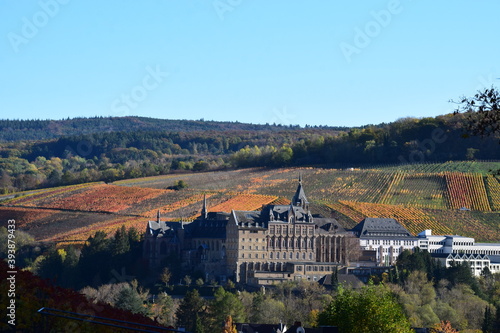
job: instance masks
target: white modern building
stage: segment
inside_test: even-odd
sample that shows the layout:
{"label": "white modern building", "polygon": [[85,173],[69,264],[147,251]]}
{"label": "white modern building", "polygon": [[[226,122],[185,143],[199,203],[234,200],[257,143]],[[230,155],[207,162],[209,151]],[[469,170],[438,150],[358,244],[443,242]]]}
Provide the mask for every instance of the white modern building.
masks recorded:
{"label": "white modern building", "polygon": [[433,257],[441,261],[446,267],[450,267],[453,262],[460,263],[465,261],[468,262],[475,276],[479,276],[486,266],[493,273],[500,272],[500,244],[496,243],[475,243],[475,238],[453,235],[432,235],[432,230],[425,230],[418,234],[419,246],[421,249],[429,251]]}
{"label": "white modern building", "polygon": [[446,267],[450,267],[453,262],[460,263],[465,261],[469,263],[474,274],[478,277],[486,266],[493,273],[500,272],[500,243],[476,243],[474,238],[455,235],[433,235],[431,230],[424,230],[415,237],[398,222],[391,218],[366,218],[351,230],[359,239],[361,250],[380,266],[388,266],[394,264],[401,253],[405,250],[413,251],[417,248],[429,251],[434,258],[441,261]]}
{"label": "white modern building", "polygon": [[419,242],[419,248],[427,250],[431,253],[435,253],[448,254],[452,253],[475,254],[500,255],[500,244],[496,243],[475,243],[475,238],[453,235],[432,235],[432,230],[425,230],[418,234]]}
{"label": "white modern building", "polygon": [[396,220],[391,218],[366,218],[356,226],[352,230],[359,240],[362,251],[370,251],[374,252],[375,260],[378,264],[388,266],[394,264],[399,254],[406,250],[412,250],[419,246],[420,239],[414,236]]}

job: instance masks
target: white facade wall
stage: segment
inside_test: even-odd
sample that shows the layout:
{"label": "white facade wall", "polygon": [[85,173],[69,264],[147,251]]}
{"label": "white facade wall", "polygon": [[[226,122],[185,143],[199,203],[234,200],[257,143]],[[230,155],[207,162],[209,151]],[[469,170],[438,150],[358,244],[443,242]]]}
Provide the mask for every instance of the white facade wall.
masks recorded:
{"label": "white facade wall", "polygon": [[500,255],[500,244],[486,243],[475,243],[475,238],[453,235],[432,235],[431,230],[425,230],[418,235],[419,239],[419,247],[422,249],[427,249],[430,253],[443,254],[470,254],[465,258],[458,258],[459,256],[452,258],[443,258],[442,260],[449,268],[452,261],[459,262],[467,261],[471,267],[474,275],[479,276],[484,268],[484,267],[488,267],[492,273],[500,272],[500,263],[492,263],[488,257],[482,258],[472,255]]}
{"label": "white facade wall", "polygon": [[360,238],[360,245],[362,250],[372,250],[376,251],[376,261],[382,264],[390,265],[395,263],[398,256],[405,250],[412,250],[419,245],[419,239],[414,239],[410,240],[401,238],[390,239],[370,238]]}
{"label": "white facade wall", "polygon": [[[390,265],[395,263],[399,255],[405,250],[413,250],[417,247],[423,250],[427,250],[432,254],[465,254],[476,255],[480,254],[487,255],[500,255],[500,244],[482,243],[475,243],[475,238],[453,235],[432,235],[431,230],[425,230],[414,239],[392,238],[381,239],[376,237],[371,238],[367,237],[360,238],[360,246],[362,250],[371,250],[376,251],[376,258],[377,262],[383,265]],[[456,259],[442,258],[442,262],[446,264],[448,268],[453,260],[457,262],[467,261],[471,266],[472,271],[476,276],[480,275],[484,267],[488,267],[492,273],[500,272],[500,263],[491,263],[489,258],[479,258],[474,255],[464,259]]]}
{"label": "white facade wall", "polygon": [[453,253],[481,254],[494,255],[500,255],[500,244],[488,243],[475,243],[475,238],[453,235],[448,235],[444,236],[440,235],[432,235],[430,230],[426,230],[418,235],[419,239],[419,248],[428,250],[431,253],[442,253],[446,254]]}

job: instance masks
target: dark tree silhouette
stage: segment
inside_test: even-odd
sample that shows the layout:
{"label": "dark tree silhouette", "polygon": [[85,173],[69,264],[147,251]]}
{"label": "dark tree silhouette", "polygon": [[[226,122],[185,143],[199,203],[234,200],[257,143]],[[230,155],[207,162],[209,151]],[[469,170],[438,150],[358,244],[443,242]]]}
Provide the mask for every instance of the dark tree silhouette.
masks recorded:
{"label": "dark tree silhouette", "polygon": [[454,113],[457,114],[465,114],[468,121],[467,130],[473,135],[500,137],[500,92],[494,87],[493,87],[478,91],[473,97],[462,97],[459,102],[451,101],[460,105],[458,107]]}

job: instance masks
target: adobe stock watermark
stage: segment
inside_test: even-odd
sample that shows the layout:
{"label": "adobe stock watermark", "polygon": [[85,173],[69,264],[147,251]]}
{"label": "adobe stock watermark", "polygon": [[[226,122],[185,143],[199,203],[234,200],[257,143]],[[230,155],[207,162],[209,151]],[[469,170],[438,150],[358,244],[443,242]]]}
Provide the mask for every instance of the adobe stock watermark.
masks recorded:
{"label": "adobe stock watermark", "polygon": [[448,138],[443,129],[439,128],[435,128],[432,132],[430,138],[419,141],[417,139],[417,149],[411,151],[407,159],[401,155],[398,158],[401,163],[404,164],[422,163],[425,161],[426,155],[431,155],[436,149],[436,145],[444,143]]}
{"label": "adobe stock watermark", "polygon": [[393,17],[399,14],[403,11],[403,6],[399,0],[390,0],[387,4],[385,9],[371,11],[370,15],[372,19],[367,22],[361,27],[355,25],[354,32],[354,36],[352,42],[341,42],[339,46],[345,59],[349,63],[351,63],[353,56],[361,53],[363,49],[367,48],[371,44],[373,40],[381,34],[383,30],[391,24]]}
{"label": "adobe stock watermark", "polygon": [[292,113],[289,113],[286,107],[282,107],[281,109],[275,108],[273,110],[273,116],[271,119],[271,123],[274,124],[288,125],[292,125],[292,120],[296,118],[296,115]]}
{"label": "adobe stock watermark", "polygon": [[494,86],[497,80],[500,80],[495,73],[495,71],[493,71],[487,75],[482,75],[478,76],[478,84],[476,88],[476,91],[482,90]]}
{"label": "adobe stock watermark", "polygon": [[25,45],[29,43],[29,41],[36,37],[41,29],[47,25],[60,11],[62,5],[68,4],[71,0],[40,0],[38,3],[40,10],[33,14],[31,18],[25,17],[22,18],[22,24],[20,33],[12,32],[7,33],[7,37],[14,52],[18,53],[21,45]]}
{"label": "adobe stock watermark", "polygon": [[231,12],[237,7],[241,5],[243,2],[243,0],[213,0],[212,5],[220,20],[223,21],[226,14],[226,13]]}
{"label": "adobe stock watermark", "polygon": [[111,111],[118,116],[124,116],[129,114],[131,110],[136,109],[142,101],[143,101],[147,98],[150,92],[158,88],[169,74],[169,73],[161,71],[159,64],[153,69],[150,65],[145,68],[147,73],[142,79],[141,83],[131,88],[130,92],[126,94],[121,94],[121,96],[113,101],[111,105]]}

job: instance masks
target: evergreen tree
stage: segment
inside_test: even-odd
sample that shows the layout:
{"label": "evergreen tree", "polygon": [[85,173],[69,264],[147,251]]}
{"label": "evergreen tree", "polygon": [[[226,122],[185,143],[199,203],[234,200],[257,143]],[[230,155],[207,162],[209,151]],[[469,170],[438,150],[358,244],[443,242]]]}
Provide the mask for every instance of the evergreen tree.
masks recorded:
{"label": "evergreen tree", "polygon": [[187,292],[185,296],[181,302],[176,312],[177,322],[177,326],[182,326],[186,328],[186,331],[194,332],[196,327],[196,323],[197,319],[203,322],[203,318],[205,310],[205,302],[200,296],[197,290],[195,289]]}
{"label": "evergreen tree", "polygon": [[129,251],[130,249],[130,244],[129,235],[128,235],[124,224],[115,232],[114,238],[112,242],[112,255],[115,256],[123,254]]}
{"label": "evergreen tree", "polygon": [[118,295],[116,303],[116,307],[123,309],[128,310],[134,313],[138,313],[146,315],[148,313],[147,309],[144,305],[143,301],[138,293],[134,288],[130,287],[125,287],[127,288],[122,289]]}
{"label": "evergreen tree", "polygon": [[211,327],[213,331],[219,331],[223,325],[228,315],[230,315],[237,322],[244,322],[246,319],[246,314],[243,305],[238,296],[228,291],[225,291],[221,286],[214,292],[214,299],[211,303],[209,308],[213,321]]}
{"label": "evergreen tree", "polygon": [[63,259],[57,249],[54,247],[49,250],[49,252],[46,257],[41,261],[37,271],[39,276],[43,278],[52,279],[59,284],[63,271]]}
{"label": "evergreen tree", "polygon": [[485,310],[484,319],[483,323],[482,328],[483,333],[493,333],[494,322],[494,318],[491,312],[491,310],[490,306],[487,306]]}
{"label": "evergreen tree", "polygon": [[80,281],[80,277],[78,267],[79,258],[74,247],[71,244],[66,250],[66,255],[63,264],[63,269],[61,282],[63,286],[68,287],[75,287],[79,285]]}
{"label": "evergreen tree", "polygon": [[110,240],[106,238],[106,233],[102,231],[97,231],[94,236],[90,236],[84,245],[81,252],[79,264],[80,271],[85,285],[93,285],[108,281],[110,274],[109,270],[104,271],[101,269],[105,268],[109,269],[111,261]]}
{"label": "evergreen tree", "polygon": [[500,333],[500,304],[497,304],[495,308],[496,309],[495,314],[492,330],[493,333]]}
{"label": "evergreen tree", "polygon": [[196,314],[195,317],[195,326],[193,332],[194,333],[205,333],[205,326],[204,326],[199,314]]}
{"label": "evergreen tree", "polygon": [[332,271],[331,282],[333,291],[337,291],[339,286],[338,273],[338,268],[336,265],[335,268],[333,272]]}

